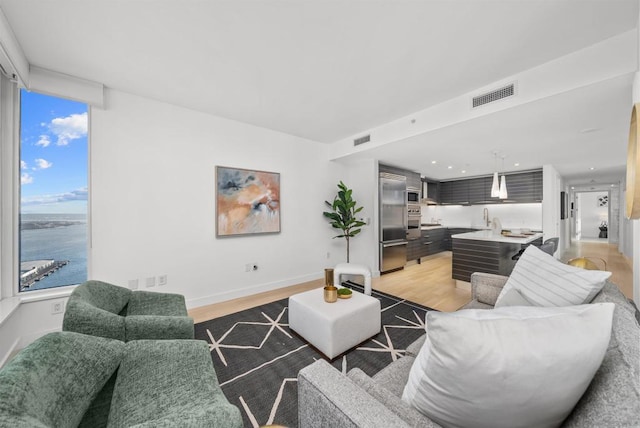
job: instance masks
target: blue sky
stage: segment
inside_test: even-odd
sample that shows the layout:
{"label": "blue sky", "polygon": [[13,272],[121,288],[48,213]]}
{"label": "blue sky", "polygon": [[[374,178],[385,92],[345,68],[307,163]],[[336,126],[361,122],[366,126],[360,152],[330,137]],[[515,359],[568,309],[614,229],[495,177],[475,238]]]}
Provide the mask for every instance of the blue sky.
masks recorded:
{"label": "blue sky", "polygon": [[88,123],[87,115],[88,109],[86,104],[21,90],[21,212],[26,213],[87,213],[87,180],[88,157],[87,131]]}

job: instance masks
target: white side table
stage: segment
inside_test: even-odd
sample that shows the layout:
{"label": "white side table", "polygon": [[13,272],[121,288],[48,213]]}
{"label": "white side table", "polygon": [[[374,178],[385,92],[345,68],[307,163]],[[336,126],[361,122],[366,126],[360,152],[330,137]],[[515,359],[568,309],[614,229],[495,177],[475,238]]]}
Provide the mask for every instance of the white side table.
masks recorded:
{"label": "white side table", "polygon": [[347,263],[340,263],[335,266],[334,271],[334,282],[335,286],[340,287],[341,285],[341,275],[345,274],[356,275],[362,275],[364,278],[364,293],[369,296],[371,295],[372,286],[371,285],[371,277],[372,277],[370,269],[366,265]]}
{"label": "white side table", "polygon": [[288,297],[289,327],[330,359],[334,358],[380,332],[381,328],[381,310],[380,301],[373,297],[354,291],[350,299],[339,299],[334,303],[328,303],[324,301],[322,287]]}

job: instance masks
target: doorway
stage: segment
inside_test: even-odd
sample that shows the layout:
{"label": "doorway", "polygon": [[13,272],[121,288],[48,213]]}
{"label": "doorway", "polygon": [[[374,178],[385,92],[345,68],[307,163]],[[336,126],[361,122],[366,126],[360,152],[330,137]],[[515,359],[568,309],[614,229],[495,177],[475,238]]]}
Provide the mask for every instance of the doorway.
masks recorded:
{"label": "doorway", "polygon": [[575,219],[573,239],[580,241],[588,241],[609,242],[609,219],[610,191],[600,191],[585,191],[575,192],[573,207],[574,219]]}

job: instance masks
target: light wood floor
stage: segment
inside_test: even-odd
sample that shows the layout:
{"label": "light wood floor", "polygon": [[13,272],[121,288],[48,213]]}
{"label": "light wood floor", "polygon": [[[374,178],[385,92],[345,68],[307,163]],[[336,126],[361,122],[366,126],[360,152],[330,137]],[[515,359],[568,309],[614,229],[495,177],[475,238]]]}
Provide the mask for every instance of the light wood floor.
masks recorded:
{"label": "light wood floor", "polygon": [[[563,253],[561,260],[565,262],[574,257],[589,257],[600,258],[606,261],[606,270],[612,272],[610,281],[614,283],[619,287],[626,297],[633,298],[633,275],[631,262],[619,252],[616,245],[605,242],[587,241],[573,241],[571,247]],[[598,260],[593,261],[598,264]]]}
{"label": "light wood floor", "polygon": [[[470,292],[455,287],[455,281],[451,277],[451,252],[446,251],[423,259],[421,264],[413,263],[407,266],[403,270],[386,274],[372,280],[372,288],[377,290],[445,312],[455,311],[471,300]],[[198,308],[191,309],[189,313],[196,323],[212,319],[249,308],[288,297],[293,294],[323,286],[323,279],[313,281]],[[631,264],[617,249],[615,245],[604,243],[575,241],[571,248],[562,255],[561,260],[566,261],[574,257],[588,256],[602,258],[607,262],[607,270],[612,272],[611,281],[617,284],[627,297],[632,297],[633,282]]]}

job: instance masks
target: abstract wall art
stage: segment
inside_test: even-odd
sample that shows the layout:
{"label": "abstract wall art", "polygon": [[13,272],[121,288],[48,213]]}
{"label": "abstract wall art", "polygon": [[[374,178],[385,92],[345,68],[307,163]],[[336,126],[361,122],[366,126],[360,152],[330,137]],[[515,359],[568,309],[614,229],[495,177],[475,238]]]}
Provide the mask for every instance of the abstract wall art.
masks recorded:
{"label": "abstract wall art", "polygon": [[216,235],[220,237],[280,232],[280,173],[216,166]]}
{"label": "abstract wall art", "polygon": [[597,206],[600,207],[607,207],[608,205],[608,195],[602,195],[597,197]]}

